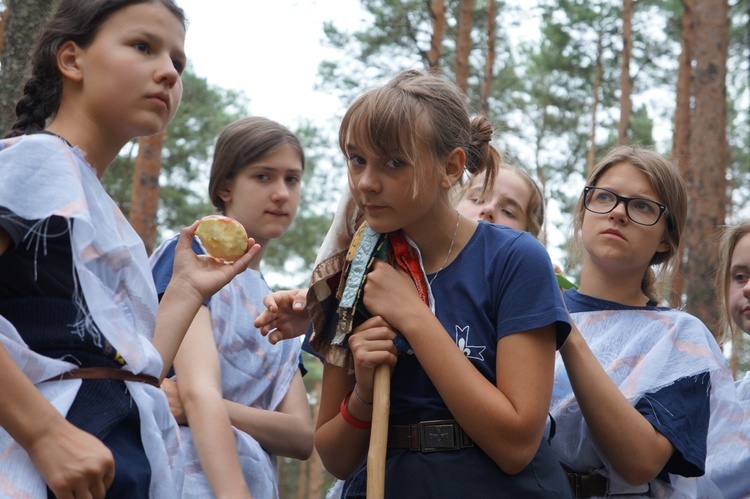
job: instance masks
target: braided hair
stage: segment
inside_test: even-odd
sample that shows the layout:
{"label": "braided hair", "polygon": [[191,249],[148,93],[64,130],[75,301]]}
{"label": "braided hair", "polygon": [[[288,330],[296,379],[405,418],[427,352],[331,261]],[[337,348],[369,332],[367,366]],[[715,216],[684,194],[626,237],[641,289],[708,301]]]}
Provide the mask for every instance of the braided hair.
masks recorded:
{"label": "braided hair", "polygon": [[66,41],[71,41],[84,48],[91,44],[101,25],[110,15],[130,5],[146,3],[161,3],[186,27],[185,12],[175,4],[173,0],[61,0],[57,9],[40,35],[33,51],[28,70],[30,74],[23,87],[23,94],[17,103],[15,111],[17,119],[5,137],[12,137],[43,130],[49,118],[53,117],[59,108],[62,96],[63,77],[58,67],[57,55],[60,48]]}

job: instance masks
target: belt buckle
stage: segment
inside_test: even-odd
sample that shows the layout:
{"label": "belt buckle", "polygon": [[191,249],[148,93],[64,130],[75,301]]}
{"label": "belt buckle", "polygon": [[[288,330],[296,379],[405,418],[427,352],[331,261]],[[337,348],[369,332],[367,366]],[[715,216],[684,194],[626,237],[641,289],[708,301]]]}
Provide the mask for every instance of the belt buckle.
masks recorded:
{"label": "belt buckle", "polygon": [[577,473],[567,473],[568,478],[576,498],[583,497],[582,492],[582,483],[581,476]]}
{"label": "belt buckle", "polygon": [[455,450],[460,450],[461,446],[460,427],[455,420],[435,420],[433,421],[423,421],[418,423],[418,428],[420,439],[420,452],[426,453],[433,452]]}

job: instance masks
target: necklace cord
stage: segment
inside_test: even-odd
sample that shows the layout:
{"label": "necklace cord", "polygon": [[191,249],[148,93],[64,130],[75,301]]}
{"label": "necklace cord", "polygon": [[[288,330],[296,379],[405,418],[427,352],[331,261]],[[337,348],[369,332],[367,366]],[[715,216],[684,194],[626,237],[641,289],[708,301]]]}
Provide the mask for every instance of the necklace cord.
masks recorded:
{"label": "necklace cord", "polygon": [[427,282],[431,286],[432,284],[446,265],[448,260],[450,257],[455,242],[460,221],[460,215],[456,210],[457,219],[452,238],[447,254],[442,264],[435,274],[432,279]]}

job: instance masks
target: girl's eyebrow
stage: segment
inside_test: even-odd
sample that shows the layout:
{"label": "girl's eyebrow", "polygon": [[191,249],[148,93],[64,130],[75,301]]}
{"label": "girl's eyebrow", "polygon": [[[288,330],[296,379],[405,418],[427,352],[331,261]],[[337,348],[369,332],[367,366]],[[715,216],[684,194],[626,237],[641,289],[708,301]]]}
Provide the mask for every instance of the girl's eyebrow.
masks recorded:
{"label": "girl's eyebrow", "polygon": [[750,271],[750,267],[746,265],[732,265],[730,268],[730,273],[732,273],[740,271],[746,272]]}
{"label": "girl's eyebrow", "polygon": [[[131,36],[141,36],[153,43],[155,42],[163,45],[166,44],[166,39],[158,33],[146,28],[139,26],[131,28],[130,33]],[[171,51],[170,54],[173,58],[182,61],[187,61],[186,53],[181,49],[178,48]]]}
{"label": "girl's eyebrow", "polygon": [[299,167],[283,168],[277,168],[269,165],[261,164],[257,164],[255,165],[249,165],[247,168],[252,171],[257,171],[270,172],[274,173],[279,171],[285,174],[292,173],[303,173],[303,168]]}
{"label": "girl's eyebrow", "polygon": [[515,207],[522,212],[525,213],[525,211],[523,208],[516,200],[509,197],[501,196],[500,200],[501,204],[505,204],[510,205]]}

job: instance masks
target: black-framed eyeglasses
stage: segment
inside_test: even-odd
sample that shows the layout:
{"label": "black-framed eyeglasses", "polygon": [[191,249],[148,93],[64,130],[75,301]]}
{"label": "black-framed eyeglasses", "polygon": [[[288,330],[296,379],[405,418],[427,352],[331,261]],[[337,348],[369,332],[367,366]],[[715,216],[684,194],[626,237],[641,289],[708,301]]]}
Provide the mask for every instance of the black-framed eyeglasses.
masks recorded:
{"label": "black-framed eyeglasses", "polygon": [[606,214],[611,212],[620,202],[624,203],[626,214],[630,220],[640,225],[649,226],[655,225],[660,219],[665,214],[669,211],[666,205],[657,202],[646,198],[630,198],[622,196],[609,189],[600,187],[590,186],[584,187],[584,205],[586,209],[594,213],[601,214]]}

